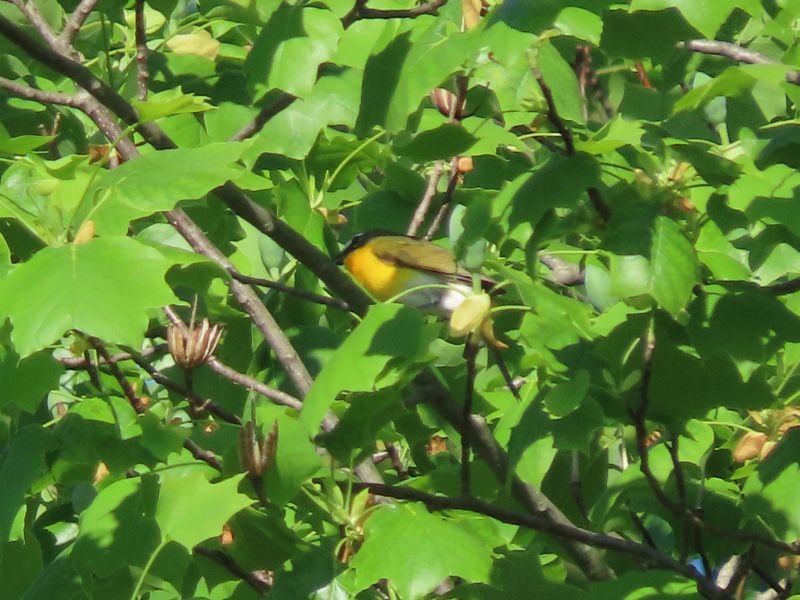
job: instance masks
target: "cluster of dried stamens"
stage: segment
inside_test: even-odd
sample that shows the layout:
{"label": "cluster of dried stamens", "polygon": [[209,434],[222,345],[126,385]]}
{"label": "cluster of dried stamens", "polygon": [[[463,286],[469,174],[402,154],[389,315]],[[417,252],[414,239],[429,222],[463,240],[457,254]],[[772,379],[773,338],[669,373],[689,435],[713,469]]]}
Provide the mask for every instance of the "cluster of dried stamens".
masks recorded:
{"label": "cluster of dried stamens", "polygon": [[172,324],[167,329],[167,339],[169,351],[176,363],[186,369],[191,369],[203,364],[211,357],[215,350],[222,334],[222,328],[217,325],[212,325],[206,318],[196,324],[193,322],[188,326]]}

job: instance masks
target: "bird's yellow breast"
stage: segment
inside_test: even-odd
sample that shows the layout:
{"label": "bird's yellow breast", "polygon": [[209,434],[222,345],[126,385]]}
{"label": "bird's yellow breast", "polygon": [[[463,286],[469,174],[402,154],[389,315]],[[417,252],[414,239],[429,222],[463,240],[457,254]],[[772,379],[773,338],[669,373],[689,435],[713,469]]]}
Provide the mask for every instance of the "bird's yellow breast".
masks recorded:
{"label": "bird's yellow breast", "polygon": [[351,252],[345,257],[344,262],[347,269],[359,283],[373,295],[378,300],[385,301],[398,294],[409,287],[409,283],[417,273],[413,269],[396,265],[381,259],[375,255],[370,243]]}

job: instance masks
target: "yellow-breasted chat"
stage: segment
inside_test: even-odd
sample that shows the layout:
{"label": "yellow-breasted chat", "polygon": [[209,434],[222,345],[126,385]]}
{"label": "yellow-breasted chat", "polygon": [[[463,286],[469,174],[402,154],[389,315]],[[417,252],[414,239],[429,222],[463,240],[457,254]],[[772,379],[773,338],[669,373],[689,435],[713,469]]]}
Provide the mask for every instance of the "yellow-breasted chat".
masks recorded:
{"label": "yellow-breasted chat", "polygon": [[[483,337],[497,347],[505,347],[494,338],[488,313],[490,301],[486,294],[478,294],[473,290],[473,275],[458,264],[452,252],[431,242],[380,230],[372,230],[355,235],[335,260],[344,266],[351,274],[372,296],[381,301],[394,300],[449,319],[468,297],[470,302],[480,297],[486,298],[482,315],[477,315],[476,328],[480,327]],[[482,291],[491,292],[497,283],[488,277],[480,277]]]}

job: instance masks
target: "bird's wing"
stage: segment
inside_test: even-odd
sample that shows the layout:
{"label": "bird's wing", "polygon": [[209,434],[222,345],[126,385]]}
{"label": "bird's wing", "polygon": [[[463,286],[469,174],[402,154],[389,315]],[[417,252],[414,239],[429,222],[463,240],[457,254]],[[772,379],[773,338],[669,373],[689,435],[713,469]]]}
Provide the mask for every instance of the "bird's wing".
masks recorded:
{"label": "bird's wing", "polygon": [[[402,236],[383,236],[372,241],[372,250],[378,258],[392,264],[449,276],[456,280],[469,284],[472,280],[472,274],[462,267],[458,265],[452,252],[447,249],[430,242]],[[481,277],[482,287],[488,291],[496,285],[495,281],[487,277]]]}

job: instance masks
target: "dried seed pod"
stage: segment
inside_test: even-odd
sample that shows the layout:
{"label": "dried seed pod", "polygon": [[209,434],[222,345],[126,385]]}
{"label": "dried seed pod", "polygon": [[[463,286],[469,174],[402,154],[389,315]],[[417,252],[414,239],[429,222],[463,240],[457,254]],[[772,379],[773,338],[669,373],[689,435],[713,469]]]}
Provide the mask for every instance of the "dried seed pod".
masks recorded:
{"label": "dried seed pod", "polygon": [[186,369],[191,369],[205,363],[212,355],[216,348],[223,329],[217,325],[211,325],[207,319],[203,319],[200,323],[186,328],[173,324],[168,327],[167,340],[170,353],[177,364]]}
{"label": "dried seed pod", "polygon": [[252,420],[245,423],[240,431],[238,441],[240,462],[243,468],[248,472],[251,477],[259,477],[274,464],[277,450],[278,436],[278,423],[276,419],[269,434],[265,437],[254,425]]}

